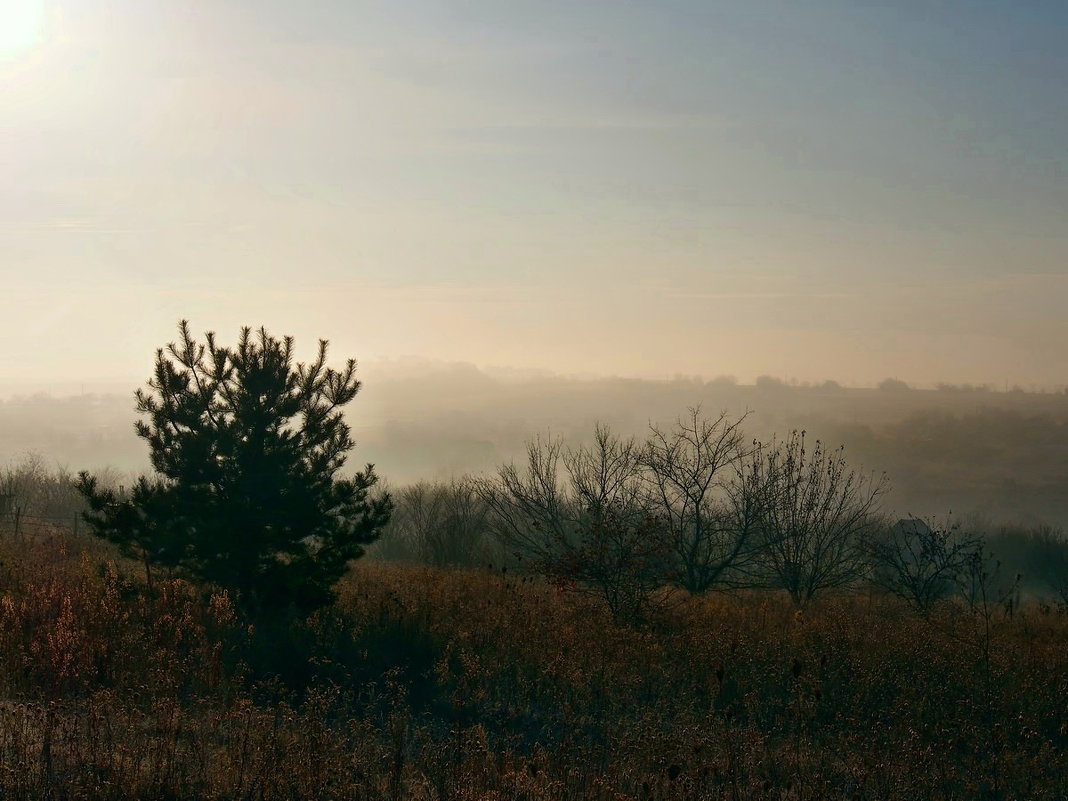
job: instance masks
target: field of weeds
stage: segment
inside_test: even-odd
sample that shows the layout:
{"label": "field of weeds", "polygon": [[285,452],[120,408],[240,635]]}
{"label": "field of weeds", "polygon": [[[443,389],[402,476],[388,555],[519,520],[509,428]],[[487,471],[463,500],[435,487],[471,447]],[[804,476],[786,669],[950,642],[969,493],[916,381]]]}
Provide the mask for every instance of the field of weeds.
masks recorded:
{"label": "field of weeds", "polygon": [[125,562],[97,543],[58,532],[0,544],[0,798],[336,799],[981,799],[1064,799],[1068,775],[1068,616],[1037,605],[1016,610],[948,605],[923,618],[888,600],[863,596],[826,600],[798,614],[785,599],[765,594],[693,599],[640,630],[619,626],[591,600],[501,572],[450,571],[363,561],[344,582],[338,604],[308,620],[240,621],[227,597],[164,578],[147,587],[136,564]]}

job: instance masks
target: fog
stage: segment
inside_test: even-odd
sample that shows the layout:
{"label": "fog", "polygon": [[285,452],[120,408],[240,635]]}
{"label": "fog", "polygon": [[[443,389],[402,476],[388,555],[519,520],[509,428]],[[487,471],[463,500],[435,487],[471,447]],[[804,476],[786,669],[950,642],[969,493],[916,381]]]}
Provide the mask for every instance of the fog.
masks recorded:
{"label": "fog", "polygon": [[[759,438],[801,427],[848,450],[851,462],[891,474],[894,508],[922,515],[967,507],[998,516],[1064,516],[1064,396],[1007,390],[1063,387],[1068,376],[1066,139],[1064,6],[983,4],[962,13],[950,4],[708,3],[624,4],[398,2],[377,8],[329,0],[311,6],[242,0],[217,4],[15,0],[0,7],[0,161],[0,397],[0,456],[9,461],[30,450],[64,465],[143,469],[147,455],[132,433],[132,392],[180,318],[229,342],[242,324],[296,337],[299,359],[320,336],[331,340],[333,357],[359,356],[366,387],[351,413],[361,459],[375,462],[392,483],[484,470],[515,457],[532,434],[586,437],[597,420],[630,434],[694,407],[751,414],[747,426]],[[989,385],[1000,391],[937,391],[937,383]],[[876,385],[890,375],[915,388],[840,389]]]}
{"label": "fog", "polygon": [[[523,456],[524,445],[533,436],[551,434],[575,443],[589,440],[598,421],[623,434],[641,435],[650,423],[668,423],[694,405],[710,413],[748,414],[746,434],[763,439],[800,429],[834,447],[843,445],[851,465],[889,476],[891,489],[883,505],[900,515],[977,514],[993,522],[1045,522],[1068,525],[1068,394],[947,385],[937,389],[911,389],[901,381],[887,380],[875,388],[845,388],[831,381],[812,386],[791,386],[769,376],[744,386],[728,378],[655,380],[577,377],[509,371],[482,371],[470,365],[411,361],[373,364],[360,372],[364,388],[346,412],[358,444],[349,461],[355,467],[371,461],[390,486],[486,471]],[[53,396],[43,394],[12,396],[0,402],[0,463],[14,463],[31,453],[72,470],[108,467],[129,473],[148,469],[147,447],[133,433],[133,387],[126,393]]]}
{"label": "fog", "polygon": [[0,0],[0,798],[189,798],[702,798],[1060,799],[1068,785],[1068,72],[1068,2],[777,0],[390,0]]}

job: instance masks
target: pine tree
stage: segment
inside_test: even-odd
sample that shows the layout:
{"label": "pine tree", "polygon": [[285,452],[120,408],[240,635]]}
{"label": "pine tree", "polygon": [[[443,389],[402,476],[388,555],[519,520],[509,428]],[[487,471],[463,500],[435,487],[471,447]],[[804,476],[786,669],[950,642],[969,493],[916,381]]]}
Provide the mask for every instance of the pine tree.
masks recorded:
{"label": "pine tree", "polygon": [[149,444],[155,477],[141,477],[128,492],[100,488],[96,479],[82,471],[79,486],[89,505],[85,518],[94,534],[117,544],[124,553],[144,561],[150,580],[152,566],[161,566],[198,581],[210,582],[234,591],[247,610],[293,608],[306,612],[331,602],[333,586],[388,521],[393,504],[388,495],[372,495],[377,479],[371,463],[348,479],[338,476],[354,443],[341,410],[360,390],[353,359],[341,371],[326,367],[328,342],[320,339],[317,359],[294,365],[293,338],[274,339],[265,329],[243,329],[236,348],[220,347],[211,331],[198,343],[184,320],[179,325],[180,341],[157,351],[153,378],[136,395],[137,411],[145,417],[135,423],[137,434]]}

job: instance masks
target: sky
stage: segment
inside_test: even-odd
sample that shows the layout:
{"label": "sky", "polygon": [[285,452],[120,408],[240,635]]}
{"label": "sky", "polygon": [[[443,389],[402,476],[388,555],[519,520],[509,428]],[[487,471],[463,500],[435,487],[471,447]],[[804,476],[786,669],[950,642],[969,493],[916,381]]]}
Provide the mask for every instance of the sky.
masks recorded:
{"label": "sky", "polygon": [[173,339],[179,318],[230,341],[244,324],[296,336],[299,354],[311,359],[317,338],[330,339],[336,357],[372,362],[408,357],[596,375],[776,377],[869,386],[891,375],[920,386],[942,381],[1054,387],[1068,383],[1068,5],[1061,0],[863,0],[447,1],[269,0],[7,0],[0,7],[0,392],[144,381],[156,348]]}

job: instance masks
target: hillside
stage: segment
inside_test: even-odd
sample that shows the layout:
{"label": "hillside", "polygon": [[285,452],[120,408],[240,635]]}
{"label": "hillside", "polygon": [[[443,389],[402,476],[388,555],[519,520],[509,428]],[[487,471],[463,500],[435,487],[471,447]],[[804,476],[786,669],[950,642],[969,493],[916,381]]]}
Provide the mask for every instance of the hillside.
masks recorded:
{"label": "hillside", "polygon": [[[623,433],[641,433],[650,421],[666,422],[695,404],[708,410],[751,411],[746,430],[755,438],[802,428],[834,445],[844,444],[851,462],[868,470],[888,473],[892,486],[887,505],[898,514],[980,513],[995,521],[1043,521],[1068,525],[1068,395],[1058,393],[1000,392],[962,388],[933,390],[843,388],[839,386],[793,387],[767,379],[747,387],[724,380],[587,379],[488,373],[466,365],[422,365],[414,369],[368,369],[363,390],[349,417],[358,443],[356,462],[372,461],[392,485],[491,469],[520,455],[528,437],[550,431],[572,441],[587,437],[598,420]],[[133,397],[117,395],[56,398],[39,395],[0,400],[0,463],[18,461],[28,451],[73,469],[111,467],[123,471],[145,470],[147,451],[132,433]]]}
{"label": "hillside", "polygon": [[168,579],[146,588],[138,569],[95,544],[57,533],[37,540],[0,542],[0,793],[8,799],[153,797],[177,799],[404,798],[648,799],[995,798],[1059,799],[1068,781],[1068,729],[1062,701],[1068,691],[1068,618],[1036,606],[1015,613],[950,605],[923,619],[879,597],[839,597],[797,614],[782,597],[759,595],[695,599],[675,608],[650,629],[618,626],[593,602],[530,580],[489,572],[464,572],[364,563],[345,580],[338,604],[307,620],[241,622],[226,595]]}

